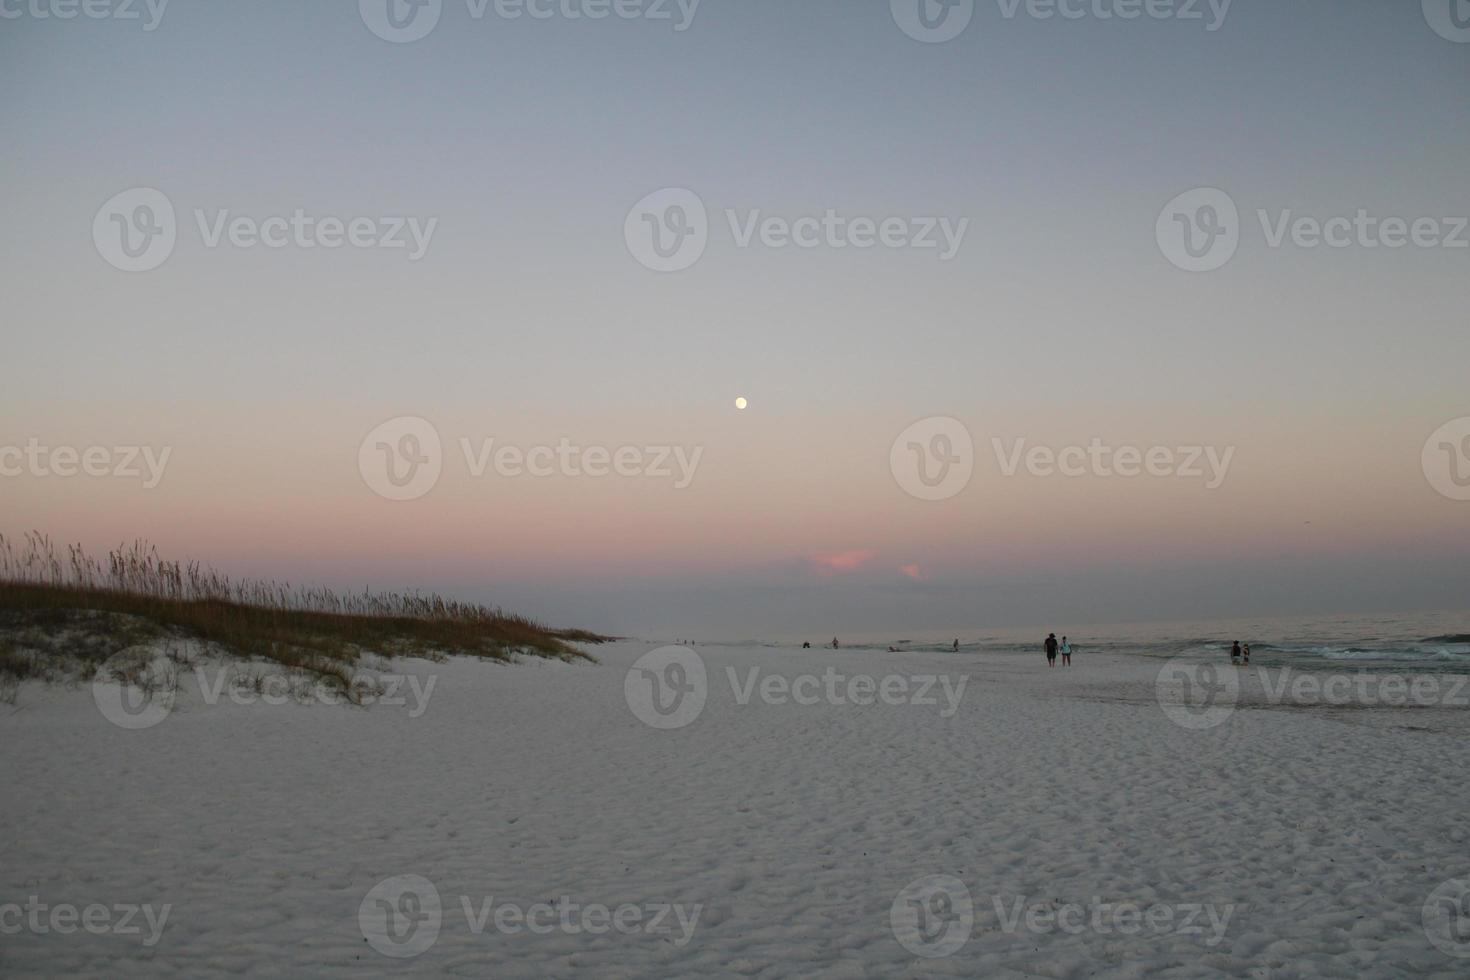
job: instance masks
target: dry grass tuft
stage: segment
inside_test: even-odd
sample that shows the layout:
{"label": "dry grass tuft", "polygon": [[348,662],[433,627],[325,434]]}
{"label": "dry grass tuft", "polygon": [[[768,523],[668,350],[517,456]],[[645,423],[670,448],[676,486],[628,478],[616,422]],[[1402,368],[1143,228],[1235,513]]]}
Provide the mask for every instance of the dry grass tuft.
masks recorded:
{"label": "dry grass tuft", "polygon": [[[350,695],[355,666],[364,653],[387,657],[468,655],[506,662],[518,653],[569,660],[592,659],[572,645],[601,643],[609,638],[579,630],[557,630],[495,608],[449,600],[436,595],[367,592],[349,595],[269,581],[232,579],[194,563],[168,562],[143,542],[118,547],[99,562],[78,546],[68,546],[64,560],[48,537],[32,533],[21,544],[0,535],[0,699],[21,680],[38,677],[52,680],[58,660],[91,671],[114,653],[156,639],[192,639],[228,654],[271,661],[305,673]],[[189,653],[170,651],[170,661],[183,668],[192,664]]]}

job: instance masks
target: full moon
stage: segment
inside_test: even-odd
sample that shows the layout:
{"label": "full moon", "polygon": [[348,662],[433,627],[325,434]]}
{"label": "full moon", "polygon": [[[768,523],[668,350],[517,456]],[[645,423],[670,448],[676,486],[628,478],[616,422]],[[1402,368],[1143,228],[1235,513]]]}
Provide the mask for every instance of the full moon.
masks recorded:
{"label": "full moon", "polygon": [[746,398],[742,396],[743,397],[737,397],[735,401],[735,405],[738,410],[745,410],[748,406],[748,402]]}

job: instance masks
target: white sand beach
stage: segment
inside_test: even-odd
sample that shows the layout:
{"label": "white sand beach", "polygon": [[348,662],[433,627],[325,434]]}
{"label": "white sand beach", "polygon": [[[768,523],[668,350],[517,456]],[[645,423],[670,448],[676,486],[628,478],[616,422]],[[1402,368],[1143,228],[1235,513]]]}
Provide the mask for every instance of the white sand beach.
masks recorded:
{"label": "white sand beach", "polygon": [[[1470,962],[1430,943],[1422,910],[1438,885],[1468,872],[1463,710],[1264,710],[1247,705],[1213,728],[1192,731],[1169,720],[1154,696],[1159,662],[1119,655],[1080,655],[1072,671],[1048,671],[1039,656],[696,647],[708,674],[704,707],[687,726],[661,731],[638,720],[624,693],[628,668],[654,645],[624,641],[596,649],[601,664],[399,661],[421,684],[402,706],[203,703],[186,683],[173,712],[156,726],[127,732],[104,719],[89,689],[24,685],[16,706],[0,709],[0,901],[33,921],[0,937],[0,972],[8,976],[595,976],[1464,977]],[[949,677],[912,704],[921,682],[875,688],[874,704],[834,703],[823,676],[845,703],[851,677]],[[116,925],[129,906],[137,931],[89,929],[54,908],[99,906],[91,921]],[[923,937],[913,931],[912,896],[931,912]],[[954,879],[942,901],[915,881]],[[422,893],[404,902],[405,879]]]}

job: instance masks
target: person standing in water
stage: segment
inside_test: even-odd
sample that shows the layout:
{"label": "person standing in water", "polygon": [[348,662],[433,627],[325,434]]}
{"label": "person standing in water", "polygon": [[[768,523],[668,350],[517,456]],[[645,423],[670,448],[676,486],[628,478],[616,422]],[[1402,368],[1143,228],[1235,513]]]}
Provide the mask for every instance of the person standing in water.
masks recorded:
{"label": "person standing in water", "polygon": [[1067,637],[1064,635],[1061,642],[1059,651],[1062,658],[1062,665],[1068,668],[1071,664],[1071,660],[1072,648],[1068,641]]}
{"label": "person standing in water", "polygon": [[1250,645],[1245,643],[1242,651],[1243,663],[1248,666],[1250,662]]}
{"label": "person standing in water", "polygon": [[838,638],[834,637],[831,645],[834,650],[839,648],[839,643]]}
{"label": "person standing in water", "polygon": [[1232,664],[1239,664],[1242,654],[1241,646],[1240,642],[1237,640],[1233,642],[1231,650],[1231,658]]}
{"label": "person standing in water", "polygon": [[959,652],[959,642],[958,638],[955,638],[953,646],[953,652]]}
{"label": "person standing in water", "polygon": [[1044,647],[1049,667],[1055,667],[1058,650],[1058,645],[1054,633],[1050,633],[1044,643]]}

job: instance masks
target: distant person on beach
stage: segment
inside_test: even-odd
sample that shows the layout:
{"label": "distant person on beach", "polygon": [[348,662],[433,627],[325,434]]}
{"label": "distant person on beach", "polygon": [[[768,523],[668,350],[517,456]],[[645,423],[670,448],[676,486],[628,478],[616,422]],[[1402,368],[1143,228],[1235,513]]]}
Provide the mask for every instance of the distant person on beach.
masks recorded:
{"label": "distant person on beach", "polygon": [[1054,633],[1050,633],[1044,643],[1044,647],[1049,667],[1055,667],[1058,650],[1058,644]]}
{"label": "distant person on beach", "polygon": [[834,637],[831,645],[834,650],[839,648],[839,643],[838,638]]}
{"label": "distant person on beach", "polygon": [[1239,663],[1242,655],[1241,643],[1238,640],[1233,642],[1231,650],[1231,660],[1233,664]]}
{"label": "distant person on beach", "polygon": [[1069,667],[1071,663],[1072,648],[1068,641],[1067,637],[1064,635],[1061,642],[1059,650],[1062,658],[1062,664]]}
{"label": "distant person on beach", "polygon": [[959,649],[959,641],[957,637],[953,644],[953,651],[958,653]]}
{"label": "distant person on beach", "polygon": [[1250,646],[1248,643],[1243,646],[1242,654],[1243,658],[1243,663],[1247,665],[1250,663]]}
{"label": "distant person on beach", "polygon": [[803,649],[810,649],[811,645],[809,641],[803,643],[802,646]]}

